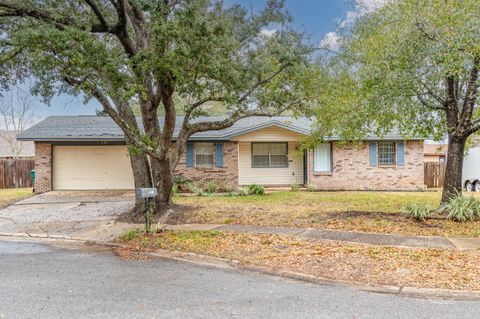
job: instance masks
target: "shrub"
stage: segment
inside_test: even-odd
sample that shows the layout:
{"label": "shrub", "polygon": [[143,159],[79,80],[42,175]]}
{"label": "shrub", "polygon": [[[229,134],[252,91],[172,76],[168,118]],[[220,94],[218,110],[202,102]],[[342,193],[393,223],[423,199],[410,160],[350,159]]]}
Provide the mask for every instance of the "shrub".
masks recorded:
{"label": "shrub", "polygon": [[218,192],[219,188],[220,188],[218,184],[215,180],[209,180],[204,184],[204,188],[206,192],[211,194],[214,193]]}
{"label": "shrub", "polygon": [[179,191],[179,185],[175,183],[174,182],[172,189],[172,194],[173,196],[178,195]]}
{"label": "shrub", "polygon": [[291,191],[295,192],[299,191],[300,186],[299,185],[298,183],[292,183],[291,186]]}
{"label": "shrub", "polygon": [[265,194],[265,190],[263,186],[262,185],[252,184],[248,187],[248,194],[251,195],[263,195]]}
{"label": "shrub", "polygon": [[236,190],[236,195],[241,196],[248,196],[249,194],[249,188],[245,187],[241,187]]}
{"label": "shrub", "polygon": [[229,194],[234,192],[235,190],[235,186],[233,184],[229,183],[224,183],[222,187],[222,190]]}
{"label": "shrub", "polygon": [[194,183],[189,183],[187,184],[186,185],[188,190],[192,193],[196,194],[198,196],[203,196],[204,194],[204,190],[198,184]]}
{"label": "shrub", "polygon": [[177,194],[186,188],[187,189],[188,189],[188,185],[192,183],[193,182],[189,179],[188,179],[181,175],[176,175],[173,177],[174,185],[174,189],[173,194]]}
{"label": "shrub", "polygon": [[431,211],[431,207],[423,203],[409,203],[404,207],[403,211],[404,215],[419,221],[423,221],[429,216]]}
{"label": "shrub", "polygon": [[480,217],[480,200],[476,199],[473,197],[465,197],[460,194],[455,195],[449,202],[440,208],[440,212],[447,212],[447,218],[455,221],[462,222],[473,220],[475,218]]}
{"label": "shrub", "polygon": [[314,183],[310,182],[308,182],[307,187],[308,191],[312,192],[316,190],[316,185]]}

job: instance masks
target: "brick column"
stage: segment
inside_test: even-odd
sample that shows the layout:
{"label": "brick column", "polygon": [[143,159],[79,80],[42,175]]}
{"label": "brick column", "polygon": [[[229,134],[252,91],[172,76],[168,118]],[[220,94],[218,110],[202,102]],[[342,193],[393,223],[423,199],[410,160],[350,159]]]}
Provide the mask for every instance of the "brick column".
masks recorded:
{"label": "brick column", "polygon": [[51,144],[47,143],[40,143],[36,142],[35,145],[35,192],[38,194],[51,191],[52,189],[52,171],[51,167],[52,159],[51,161],[52,152],[52,148]]}

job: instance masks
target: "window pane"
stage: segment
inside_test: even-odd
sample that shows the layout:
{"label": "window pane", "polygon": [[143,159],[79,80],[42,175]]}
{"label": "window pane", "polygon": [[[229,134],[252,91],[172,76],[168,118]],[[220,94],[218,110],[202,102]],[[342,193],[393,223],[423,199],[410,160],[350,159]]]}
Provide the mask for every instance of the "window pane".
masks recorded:
{"label": "window pane", "polygon": [[214,154],[213,149],[214,151],[213,143],[196,143],[195,146],[195,160],[196,166],[206,167],[210,167],[213,166],[213,160]]}
{"label": "window pane", "polygon": [[286,167],[288,164],[288,157],[285,155],[271,155],[270,158],[270,165],[273,167]]}
{"label": "window pane", "polygon": [[268,143],[253,143],[252,146],[253,155],[268,155],[269,145]]}
{"label": "window pane", "polygon": [[196,158],[196,162],[197,166],[213,166],[213,156],[211,155],[197,155]]}
{"label": "window pane", "polygon": [[317,145],[314,149],[314,171],[317,172],[331,172],[332,165],[331,164],[331,144],[329,143],[324,143]]}
{"label": "window pane", "polygon": [[253,167],[268,167],[269,165],[269,156],[267,155],[254,155],[253,158]]}
{"label": "window pane", "polygon": [[379,142],[378,145],[378,159],[379,165],[394,165],[395,163],[395,142]]}
{"label": "window pane", "polygon": [[196,142],[195,147],[196,154],[207,155],[213,154],[213,144],[211,143],[197,143]]}
{"label": "window pane", "polygon": [[285,143],[272,143],[267,145],[269,145],[269,153],[273,155],[287,155],[287,144]]}
{"label": "window pane", "polygon": [[278,143],[252,143],[252,167],[288,167],[288,143]]}

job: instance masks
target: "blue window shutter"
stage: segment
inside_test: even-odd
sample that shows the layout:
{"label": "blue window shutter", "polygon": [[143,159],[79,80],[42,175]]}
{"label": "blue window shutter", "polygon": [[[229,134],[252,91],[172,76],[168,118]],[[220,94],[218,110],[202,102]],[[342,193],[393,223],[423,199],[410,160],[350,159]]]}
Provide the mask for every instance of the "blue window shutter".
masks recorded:
{"label": "blue window shutter", "polygon": [[217,143],[216,146],[216,167],[223,167],[223,143]]}
{"label": "blue window shutter", "polygon": [[404,143],[402,142],[398,142],[397,145],[397,165],[402,166],[404,165]]}
{"label": "blue window shutter", "polygon": [[376,149],[377,143],[373,142],[371,142],[369,147],[369,151],[370,157],[369,162],[370,166],[377,166],[377,151]]}
{"label": "blue window shutter", "polygon": [[193,143],[187,143],[186,148],[186,167],[193,167],[193,153],[194,147]]}

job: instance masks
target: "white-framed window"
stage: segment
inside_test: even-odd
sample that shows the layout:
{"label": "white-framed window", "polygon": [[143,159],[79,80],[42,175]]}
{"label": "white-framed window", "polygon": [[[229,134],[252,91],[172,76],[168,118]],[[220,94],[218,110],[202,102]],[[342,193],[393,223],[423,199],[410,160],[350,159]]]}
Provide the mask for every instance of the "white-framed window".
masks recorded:
{"label": "white-framed window", "polygon": [[383,141],[382,142],[378,142],[378,165],[395,165],[396,161],[395,162],[396,155],[395,142]]}
{"label": "white-framed window", "polygon": [[314,147],[314,172],[331,172],[332,170],[332,144],[330,143],[321,143],[323,144],[319,144]]}
{"label": "white-framed window", "polygon": [[195,143],[195,166],[200,167],[213,167],[214,163],[214,144],[212,143]]}
{"label": "white-framed window", "polygon": [[288,167],[288,143],[280,142],[272,143],[256,142],[252,144],[252,168],[260,168],[277,167],[279,168],[284,167]]}

